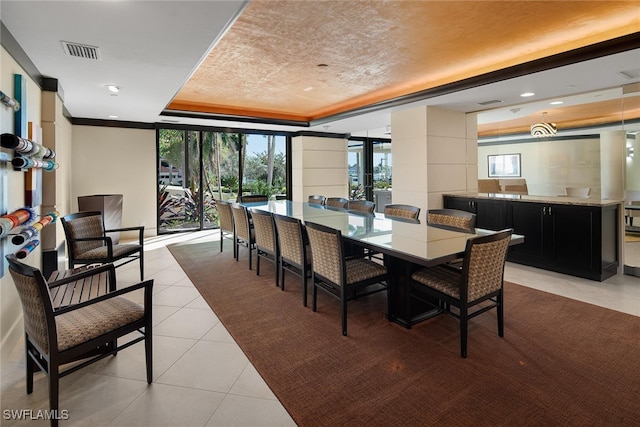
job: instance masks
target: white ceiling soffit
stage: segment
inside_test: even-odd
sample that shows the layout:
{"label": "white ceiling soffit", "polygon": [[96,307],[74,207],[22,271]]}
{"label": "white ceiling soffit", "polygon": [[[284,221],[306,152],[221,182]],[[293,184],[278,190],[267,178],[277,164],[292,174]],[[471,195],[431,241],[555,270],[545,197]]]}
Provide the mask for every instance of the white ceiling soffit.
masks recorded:
{"label": "white ceiling soffit", "polygon": [[[128,121],[154,122],[158,120],[158,115],[184,83],[216,40],[241,12],[248,2],[234,0],[212,1],[22,1],[2,0],[0,18],[43,76],[57,78],[65,93],[65,106],[73,117],[107,119],[111,114]],[[99,49],[101,61],[93,61],[67,55],[62,45],[63,41]],[[120,86],[120,93],[114,95],[105,88],[112,84]]]}

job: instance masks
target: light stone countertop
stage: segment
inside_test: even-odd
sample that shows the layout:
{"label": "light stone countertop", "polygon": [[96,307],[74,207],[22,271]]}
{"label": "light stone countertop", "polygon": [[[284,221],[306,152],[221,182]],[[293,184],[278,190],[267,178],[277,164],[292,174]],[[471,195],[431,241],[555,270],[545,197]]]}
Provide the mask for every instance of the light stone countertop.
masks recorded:
{"label": "light stone countertop", "polygon": [[483,199],[501,200],[525,202],[538,203],[548,203],[570,205],[592,206],[603,207],[621,204],[625,201],[622,199],[602,199],[596,196],[591,196],[587,198],[576,198],[564,196],[546,196],[526,195],[499,193],[487,193],[467,192],[465,193],[445,193],[444,196],[472,198]]}

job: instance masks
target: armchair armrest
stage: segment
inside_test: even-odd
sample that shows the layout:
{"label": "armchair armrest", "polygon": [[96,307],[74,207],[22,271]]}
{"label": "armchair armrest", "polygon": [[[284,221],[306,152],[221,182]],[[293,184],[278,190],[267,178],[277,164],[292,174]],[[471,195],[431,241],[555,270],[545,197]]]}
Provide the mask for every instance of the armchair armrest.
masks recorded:
{"label": "armchair armrest", "polygon": [[134,226],[130,227],[125,227],[113,229],[104,230],[105,233],[116,232],[134,231],[138,231],[139,237],[139,244],[141,245],[143,244],[144,230],[145,226]]}
{"label": "armchair armrest", "polygon": [[92,267],[88,266],[84,266],[73,270],[73,273],[62,278],[47,283],[50,289],[74,282],[87,278],[98,275],[104,272],[109,272],[112,279],[115,281],[115,266],[110,263]]}
{"label": "armchair armrest", "polygon": [[75,304],[66,306],[55,310],[53,315],[56,316],[72,311],[116,297],[124,295],[143,288],[145,292],[144,302],[145,310],[147,310],[147,306],[151,304],[151,295],[153,283],[153,279],[150,279],[109,293]]}

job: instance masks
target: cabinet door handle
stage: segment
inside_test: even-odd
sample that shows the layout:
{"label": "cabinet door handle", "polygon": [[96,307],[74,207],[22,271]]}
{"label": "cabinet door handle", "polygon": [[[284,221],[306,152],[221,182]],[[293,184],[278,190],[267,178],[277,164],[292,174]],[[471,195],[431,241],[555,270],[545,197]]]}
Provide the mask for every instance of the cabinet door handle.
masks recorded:
{"label": "cabinet door handle", "polygon": [[547,215],[546,214],[547,207],[545,205],[542,209],[543,215]]}
{"label": "cabinet door handle", "polygon": [[550,205],[548,208],[548,214],[551,215],[552,215],[552,208]]}

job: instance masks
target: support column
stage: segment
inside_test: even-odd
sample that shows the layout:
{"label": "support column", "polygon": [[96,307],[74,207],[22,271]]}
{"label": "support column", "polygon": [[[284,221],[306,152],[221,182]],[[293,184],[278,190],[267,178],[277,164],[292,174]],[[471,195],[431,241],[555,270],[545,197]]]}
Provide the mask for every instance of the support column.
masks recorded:
{"label": "support column", "polygon": [[424,220],[428,209],[442,208],[443,204],[442,197],[444,193],[460,193],[477,190],[478,169],[477,140],[477,114],[467,114],[430,106],[392,112],[391,120],[393,140],[392,145],[393,167],[393,202],[414,205],[422,209],[420,217]]}
{"label": "support column", "polygon": [[292,139],[292,200],[306,202],[309,195],[319,194],[328,197],[349,197],[348,178],[347,140],[343,138],[330,138],[314,136],[297,136]]}

